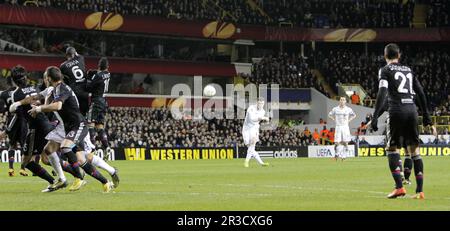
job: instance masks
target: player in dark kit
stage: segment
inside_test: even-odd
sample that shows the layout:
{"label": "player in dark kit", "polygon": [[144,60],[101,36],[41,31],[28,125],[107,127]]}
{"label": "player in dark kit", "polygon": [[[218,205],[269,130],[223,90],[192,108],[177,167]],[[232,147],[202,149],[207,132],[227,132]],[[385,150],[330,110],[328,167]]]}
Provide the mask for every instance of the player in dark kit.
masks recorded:
{"label": "player in dark kit", "polygon": [[[85,139],[89,140],[88,128],[85,119],[80,111],[78,100],[71,88],[63,82],[63,76],[58,67],[49,67],[46,72],[51,84],[54,88],[52,94],[53,100],[50,104],[34,107],[28,112],[32,115],[41,112],[50,112],[57,111],[61,118],[64,124],[64,129],[66,133],[66,137],[61,144],[61,150],[63,154],[67,156],[68,161],[71,165],[75,173],[76,177],[73,185],[68,189],[72,191],[80,189],[86,182],[83,179],[79,166],[87,173],[102,183],[104,192],[110,192],[114,187],[113,183],[108,181],[92,164],[87,161],[84,156],[85,144]],[[76,153],[72,151],[76,149]]]}
{"label": "player in dark kit", "polygon": [[[21,146],[23,146],[25,142],[25,137],[19,137],[18,134],[20,124],[15,122],[17,118],[14,113],[9,113],[9,107],[13,102],[12,96],[13,92],[18,88],[13,86],[12,79],[9,75],[7,78],[7,83],[10,87],[10,88],[0,93],[0,112],[7,112],[6,129],[6,133],[9,138],[9,148],[8,152],[9,166],[8,176],[14,176],[14,167],[13,167],[15,159],[15,154],[17,146],[17,143],[22,143]],[[24,176],[28,176],[28,174],[25,170],[25,166],[22,164],[21,166],[20,175]]]}
{"label": "player in dark kit", "polygon": [[419,147],[418,115],[415,103],[415,96],[423,115],[423,122],[424,126],[432,125],[430,114],[427,107],[427,101],[422,87],[419,81],[413,74],[410,68],[399,63],[400,56],[401,56],[399,48],[396,44],[388,44],[384,50],[384,56],[388,64],[379,70],[379,88],[375,108],[371,125],[374,131],[378,131],[377,121],[384,106],[385,101],[387,96],[388,111],[386,151],[390,169],[396,185],[395,190],[386,197],[391,198],[395,198],[406,195],[406,191],[403,187],[401,172],[401,161],[399,152],[402,146],[406,145],[408,153],[412,154],[413,166],[417,182],[416,193],[412,198],[419,199],[424,199],[423,186],[423,162],[420,156]]}
{"label": "player in dark kit", "polygon": [[[104,57],[99,60],[98,66],[98,70],[88,71],[87,90],[92,93],[91,98],[91,103],[88,115],[89,129],[90,134],[93,144],[95,144],[96,137],[101,141],[102,147],[105,151],[107,156],[109,152],[108,138],[104,128],[105,115],[107,110],[107,103],[105,95],[108,91],[110,76],[110,74],[108,70],[109,66],[108,60]],[[118,170],[109,166],[107,163],[97,157],[91,154],[87,157],[93,162],[101,162],[99,163],[112,177],[115,188],[119,183]]]}
{"label": "player in dark kit", "polygon": [[66,56],[67,60],[60,65],[60,69],[65,78],[64,81],[74,92],[78,99],[80,111],[83,116],[87,116],[86,115],[89,109],[89,96],[86,90],[86,73],[85,66],[84,57],[77,53],[74,47],[68,47],[66,50]]}
{"label": "player in dark kit", "polygon": [[103,57],[99,61],[98,66],[98,70],[88,72],[87,90],[92,93],[91,98],[91,104],[89,109],[88,118],[90,134],[91,134],[92,143],[95,143],[95,138],[97,135],[102,144],[103,148],[107,148],[109,146],[107,136],[104,130],[104,124],[105,116],[107,108],[107,103],[105,95],[108,91],[110,76],[108,69],[109,65],[107,59]]}
{"label": "player in dark kit", "polygon": [[[18,130],[20,137],[26,136],[26,142],[23,149],[24,157],[22,161],[26,168],[28,169],[36,175],[45,180],[52,186],[55,182],[54,178],[32,158],[36,149],[43,148],[44,141],[40,138],[47,136],[45,135],[55,128],[48,122],[48,118],[44,115],[30,116],[27,111],[31,109],[31,105],[21,105],[16,103],[28,97],[36,95],[37,93],[36,89],[32,86],[27,84],[27,76],[25,68],[21,66],[16,66],[11,71],[12,81],[18,88],[13,92],[12,96],[13,102],[10,106],[10,112],[14,112],[17,119],[21,125],[21,129]],[[13,110],[11,110],[12,106]]]}

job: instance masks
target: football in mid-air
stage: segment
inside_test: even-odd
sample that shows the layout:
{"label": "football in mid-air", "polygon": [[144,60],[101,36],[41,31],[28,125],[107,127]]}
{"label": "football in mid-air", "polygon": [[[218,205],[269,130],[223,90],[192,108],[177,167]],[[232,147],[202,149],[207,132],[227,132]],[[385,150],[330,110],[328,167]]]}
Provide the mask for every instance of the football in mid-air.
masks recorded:
{"label": "football in mid-air", "polygon": [[204,95],[210,97],[215,95],[216,93],[216,89],[211,85],[207,85],[204,89],[203,91]]}

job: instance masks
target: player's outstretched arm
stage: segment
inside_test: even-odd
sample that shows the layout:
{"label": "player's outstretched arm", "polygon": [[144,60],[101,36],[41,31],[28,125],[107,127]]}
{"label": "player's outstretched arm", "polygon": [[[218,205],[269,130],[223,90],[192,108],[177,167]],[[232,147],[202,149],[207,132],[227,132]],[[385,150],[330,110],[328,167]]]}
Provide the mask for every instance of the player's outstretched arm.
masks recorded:
{"label": "player's outstretched arm", "polygon": [[10,112],[15,112],[19,106],[24,105],[28,105],[33,103],[34,102],[43,98],[42,95],[38,94],[36,95],[29,96],[19,101],[12,104],[11,105],[9,109]]}
{"label": "player's outstretched arm", "polygon": [[52,103],[51,104],[38,106],[33,106],[32,109],[29,110],[28,113],[33,116],[37,114],[37,113],[44,112],[51,112],[60,110],[62,107],[62,103],[61,101],[57,101]]}

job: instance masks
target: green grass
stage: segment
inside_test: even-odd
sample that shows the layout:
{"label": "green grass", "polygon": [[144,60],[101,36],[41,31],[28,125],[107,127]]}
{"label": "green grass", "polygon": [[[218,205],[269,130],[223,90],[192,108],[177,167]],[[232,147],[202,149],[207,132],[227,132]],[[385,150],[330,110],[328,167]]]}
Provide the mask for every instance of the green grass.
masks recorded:
{"label": "green grass", "polygon": [[[385,157],[352,158],[344,162],[335,162],[329,159],[312,159],[308,158],[288,159],[268,159],[271,167],[259,167],[253,159],[250,168],[243,168],[243,160],[189,160],[167,161],[118,161],[111,163],[120,169],[121,183],[116,193],[106,194],[102,193],[101,185],[90,177],[86,177],[89,183],[78,192],[70,192],[66,189],[48,194],[39,192],[48,185],[37,177],[7,176],[7,163],[0,164],[0,210],[152,210],[172,210],[181,211],[204,210],[256,210],[260,211],[275,210],[450,210],[450,158],[442,156],[440,157],[424,157],[425,173],[425,186],[426,200],[421,201],[404,198],[392,200],[386,199],[385,195],[393,189],[393,181],[390,175]],[[408,196],[415,192],[415,182],[411,186],[407,186]],[[67,177],[72,182],[72,176]]]}

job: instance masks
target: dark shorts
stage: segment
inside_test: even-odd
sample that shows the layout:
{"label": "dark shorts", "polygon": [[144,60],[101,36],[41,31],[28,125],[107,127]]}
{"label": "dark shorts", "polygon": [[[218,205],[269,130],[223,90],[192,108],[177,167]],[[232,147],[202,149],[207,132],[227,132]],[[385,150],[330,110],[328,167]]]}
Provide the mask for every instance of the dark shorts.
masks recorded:
{"label": "dark shorts", "polygon": [[77,127],[70,130],[66,132],[66,136],[65,139],[70,140],[75,144],[79,152],[80,151],[84,151],[85,149],[85,144],[84,140],[89,133],[88,126],[83,122]]}
{"label": "dark shorts", "polygon": [[105,119],[105,115],[107,111],[107,103],[105,99],[103,98],[93,98],[91,103],[88,115],[88,120],[90,123],[103,124],[104,124]]}
{"label": "dark shorts", "polygon": [[47,141],[44,136],[47,136],[38,130],[34,129],[30,129],[30,130],[26,138],[26,144],[23,149],[24,153],[24,155],[28,156],[31,155],[39,155],[43,152],[44,148],[47,143]]}
{"label": "dark shorts", "polygon": [[386,144],[386,148],[394,147],[399,148],[406,146],[415,145],[419,145],[418,115],[417,112],[406,112],[404,113],[389,113],[387,120],[387,125],[386,136],[387,140]]}
{"label": "dark shorts", "polygon": [[82,85],[77,86],[77,84],[73,89],[74,92],[78,100],[79,105],[81,114],[82,114],[85,118],[89,109],[89,94],[83,86],[82,88]]}
{"label": "dark shorts", "polygon": [[21,148],[22,146],[23,148],[26,143],[27,136],[28,132],[28,125],[26,121],[22,119],[18,119],[17,116],[13,116],[7,125],[6,133],[7,133],[9,140],[9,142],[10,146],[15,147],[15,145],[20,144]]}

